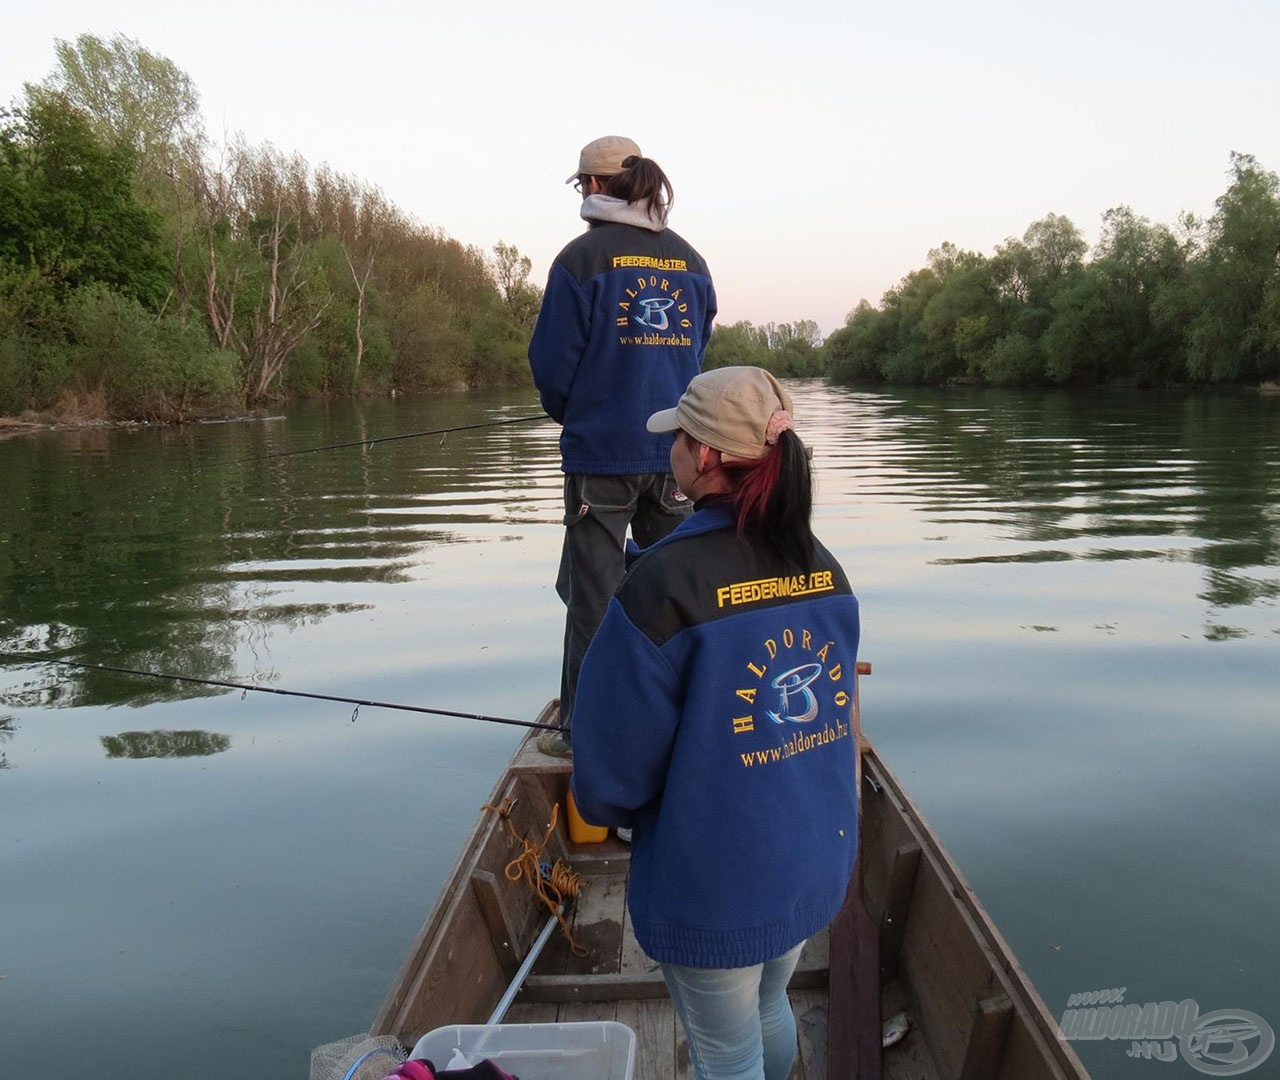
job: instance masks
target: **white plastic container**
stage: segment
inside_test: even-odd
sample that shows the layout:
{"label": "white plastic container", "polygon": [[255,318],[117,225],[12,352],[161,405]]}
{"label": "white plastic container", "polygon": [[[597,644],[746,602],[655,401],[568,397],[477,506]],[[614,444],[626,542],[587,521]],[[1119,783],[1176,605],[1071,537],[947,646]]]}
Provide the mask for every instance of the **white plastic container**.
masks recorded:
{"label": "white plastic container", "polygon": [[412,1049],[409,1057],[430,1059],[438,1071],[461,1066],[453,1060],[459,1052],[471,1066],[486,1058],[520,1080],[633,1080],[636,1045],[635,1033],[627,1025],[612,1021],[584,1022],[535,1024],[455,1025],[436,1029],[423,1036]]}

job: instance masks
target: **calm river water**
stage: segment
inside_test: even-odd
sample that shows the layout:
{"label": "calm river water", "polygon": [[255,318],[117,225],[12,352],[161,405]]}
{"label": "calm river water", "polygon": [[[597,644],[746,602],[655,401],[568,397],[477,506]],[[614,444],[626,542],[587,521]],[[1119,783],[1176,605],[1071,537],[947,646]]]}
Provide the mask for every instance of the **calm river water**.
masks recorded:
{"label": "calm river water", "polygon": [[[1072,993],[1127,986],[1126,1003],[1194,998],[1202,1010],[1251,1010],[1280,1031],[1280,399],[1139,394],[860,393],[813,382],[793,385],[819,474],[818,532],[846,566],[864,607],[864,727],[949,848],[1056,1015]],[[165,1075],[306,1076],[310,1047],[365,1029],[519,733],[513,728],[262,695],[217,692],[125,676],[11,664],[0,668],[0,1075],[31,1079],[69,1066],[103,1080]],[[545,421],[220,467],[214,464],[316,445],[535,414],[533,394],[519,393],[294,409],[275,419],[182,428],[44,433],[0,441],[0,648],[38,655],[531,719],[557,689],[562,610],[553,588],[561,532],[556,427]],[[1123,1042],[1076,1044],[1095,1077],[1195,1077],[1188,1063],[1130,1060]],[[1280,1055],[1251,1075],[1280,1076]]]}

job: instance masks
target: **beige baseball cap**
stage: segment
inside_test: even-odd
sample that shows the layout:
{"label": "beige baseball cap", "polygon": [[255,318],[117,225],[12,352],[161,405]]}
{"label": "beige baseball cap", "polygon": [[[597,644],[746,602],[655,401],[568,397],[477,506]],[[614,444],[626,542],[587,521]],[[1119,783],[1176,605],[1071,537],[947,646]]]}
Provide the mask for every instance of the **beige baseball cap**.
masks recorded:
{"label": "beige baseball cap", "polygon": [[683,430],[700,442],[720,451],[725,461],[759,459],[766,453],[769,423],[779,411],[792,412],[792,399],[771,373],[757,367],[724,367],[702,373],[693,379],[675,407],[655,413],[647,421],[647,430],[652,433],[666,433]]}
{"label": "beige baseball cap", "polygon": [[582,175],[606,177],[616,175],[624,171],[622,163],[626,158],[633,156],[638,157],[642,156],[638,145],[630,139],[622,136],[608,135],[597,139],[587,144],[580,152],[578,169],[565,182],[570,183]]}

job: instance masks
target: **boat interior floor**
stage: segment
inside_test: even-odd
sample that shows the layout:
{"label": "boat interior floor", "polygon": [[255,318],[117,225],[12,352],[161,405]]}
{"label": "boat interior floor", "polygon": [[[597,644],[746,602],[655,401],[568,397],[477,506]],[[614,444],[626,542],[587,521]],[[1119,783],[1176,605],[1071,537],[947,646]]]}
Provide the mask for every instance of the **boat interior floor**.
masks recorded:
{"label": "boat interior floor", "polygon": [[[626,909],[628,847],[612,837],[600,844],[569,845],[569,862],[584,876],[584,885],[570,925],[575,939],[589,951],[586,957],[575,956],[561,933],[553,935],[503,1022],[528,1023],[615,1020],[631,1026],[637,1037],[635,1080],[692,1080],[688,1046],[657,967],[637,945]],[[825,1080],[827,1073],[827,932],[808,941],[789,991],[797,1021],[800,1051],[788,1080]],[[902,1041],[884,1053],[884,1080],[937,1080],[938,1075],[920,1033],[913,1028]],[[883,989],[882,1015],[888,1019],[906,1008],[901,992],[892,982]]]}

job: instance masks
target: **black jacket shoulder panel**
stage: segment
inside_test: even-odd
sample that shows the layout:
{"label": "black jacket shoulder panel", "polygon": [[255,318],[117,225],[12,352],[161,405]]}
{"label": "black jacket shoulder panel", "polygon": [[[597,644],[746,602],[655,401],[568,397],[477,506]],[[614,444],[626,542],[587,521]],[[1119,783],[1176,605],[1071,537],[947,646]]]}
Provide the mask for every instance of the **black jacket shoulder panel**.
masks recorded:
{"label": "black jacket shoulder panel", "polygon": [[797,598],[852,594],[851,587],[841,567],[822,544],[816,542],[813,563],[802,571],[784,563],[769,547],[738,535],[733,529],[721,529],[669,541],[636,560],[616,595],[632,622],[659,647],[685,629],[746,611],[786,604]]}
{"label": "black jacket shoulder panel", "polygon": [[663,272],[685,272],[709,276],[709,271],[701,255],[679,235],[669,228],[657,233],[635,226],[618,223],[602,223],[594,226],[566,246],[555,260],[581,285],[598,275],[615,270],[655,270]]}

